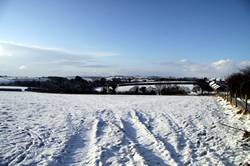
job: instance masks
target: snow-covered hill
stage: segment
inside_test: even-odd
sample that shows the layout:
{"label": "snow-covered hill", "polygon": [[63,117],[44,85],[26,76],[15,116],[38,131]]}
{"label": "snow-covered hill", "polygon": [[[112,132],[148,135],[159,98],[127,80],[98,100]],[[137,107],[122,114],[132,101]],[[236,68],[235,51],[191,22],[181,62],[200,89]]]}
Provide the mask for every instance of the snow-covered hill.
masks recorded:
{"label": "snow-covered hill", "polygon": [[242,132],[232,129],[220,124],[221,123],[237,127],[237,125],[245,125],[240,121],[233,117],[229,110],[225,113],[224,108],[220,105],[215,97],[187,96],[122,96],[116,95],[110,96],[106,95],[102,96],[92,95],[70,95],[52,94],[1,92],[0,97],[0,165],[8,164],[13,165],[88,165],[208,165],[236,165],[243,161],[246,156],[249,149],[240,141],[242,137]]}

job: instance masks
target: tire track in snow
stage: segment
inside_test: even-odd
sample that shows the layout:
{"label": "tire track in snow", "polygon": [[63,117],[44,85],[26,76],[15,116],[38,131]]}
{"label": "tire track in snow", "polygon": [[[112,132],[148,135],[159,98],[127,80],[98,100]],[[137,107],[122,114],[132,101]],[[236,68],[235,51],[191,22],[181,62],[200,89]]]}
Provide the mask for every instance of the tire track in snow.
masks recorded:
{"label": "tire track in snow", "polygon": [[124,149],[122,151],[122,156],[125,152],[126,157],[132,162],[132,165],[142,165],[146,166],[148,165],[146,161],[145,161],[143,157],[138,151],[137,145],[135,143],[128,135],[128,134],[125,130],[123,124],[124,124],[123,120],[120,119],[120,125],[115,124],[119,130],[120,129],[122,131],[123,135],[121,140],[123,141],[121,142],[123,147],[120,149]]}
{"label": "tire track in snow", "polygon": [[53,157],[54,160],[47,165],[57,165],[59,166],[63,164],[64,165],[78,165],[82,163],[82,161],[80,160],[78,160],[84,156],[84,153],[80,150],[85,146],[85,142],[84,138],[87,131],[83,125],[84,125],[84,121],[82,119],[80,122],[77,126],[74,126],[72,116],[71,114],[68,114],[66,121],[68,129],[67,140],[64,144],[63,148],[62,148],[58,154]]}
{"label": "tire track in snow", "polygon": [[126,121],[124,119],[123,121],[124,129],[126,133],[130,133],[128,135],[133,142],[137,145],[138,152],[141,154],[148,165],[166,165],[171,162],[171,165],[177,165],[177,163],[172,157],[171,159],[171,155],[165,146],[163,142],[156,137],[140,120],[135,111],[131,111],[129,116]]}
{"label": "tire track in snow", "polygon": [[[99,147],[98,152],[95,157],[92,157],[92,161],[87,163],[90,165],[94,163],[104,165],[119,165],[122,163],[125,165],[147,165],[142,156],[138,153],[132,140],[129,139],[124,131],[120,117],[115,115],[112,110],[102,110],[97,116],[96,124],[92,133],[92,146],[94,143],[96,147]],[[94,151],[91,151],[90,154],[95,153]]]}
{"label": "tire track in snow", "polygon": [[[209,136],[211,133],[211,129],[214,129],[212,128],[207,128],[208,124],[210,124],[212,119],[210,120],[208,116],[203,117],[201,112],[196,112],[198,113],[193,116],[188,116],[188,120],[187,121],[185,120],[183,124],[185,126],[185,130],[175,121],[169,113],[164,113],[163,116],[171,127],[169,128],[174,128],[174,130],[179,138],[183,137],[187,140],[186,143],[187,146],[184,146],[184,149],[179,152],[180,154],[184,154],[184,159],[186,162],[186,164],[193,164],[200,161],[200,160],[204,160],[208,163],[212,165],[229,165],[232,163],[229,163],[227,159],[222,159],[219,154],[218,154],[212,149],[214,145],[214,138],[213,136]],[[197,142],[190,141],[192,140],[188,138],[191,137],[196,138]],[[209,105],[205,105],[207,109],[206,111],[212,111],[210,107],[207,106]],[[175,142],[179,142],[177,139]],[[206,118],[204,119],[201,118]]]}
{"label": "tire track in snow", "polygon": [[[207,131],[201,129],[203,125],[202,125],[198,127],[193,123],[193,120],[184,121],[184,125],[187,125],[188,123],[188,126],[186,126],[186,130],[184,131],[182,127],[172,118],[172,116],[167,113],[164,113],[162,117],[164,117],[166,121],[169,125],[172,130],[173,128],[173,133],[176,133],[177,137],[177,141],[173,141],[177,143],[177,149],[184,159],[186,165],[187,164],[193,164],[200,160],[199,157],[204,157],[207,155],[207,151],[205,151],[202,149],[205,142],[205,140],[202,141],[204,141],[202,145],[201,138],[198,136],[197,138],[197,142],[194,142],[189,139],[189,136],[190,136],[194,137],[196,135],[203,135],[205,131],[206,134],[207,132]],[[195,119],[200,118],[200,115],[196,115],[195,118]],[[178,143],[183,141],[182,140],[185,140],[184,144],[180,144]],[[210,160],[208,157],[207,160],[208,164],[210,161]],[[188,134],[190,135],[188,136],[186,136],[186,132],[190,133]],[[191,133],[189,130],[189,129],[192,129]]]}
{"label": "tire track in snow", "polygon": [[[154,136],[162,142],[164,143],[164,145],[169,152],[170,155],[177,164],[178,162],[178,165],[183,165],[185,164],[183,160],[182,159],[182,152],[183,150],[187,145],[185,136],[183,132],[179,126],[175,126],[170,120],[169,118],[167,121],[168,129],[170,129],[170,132],[169,132],[162,134],[158,131],[154,131],[160,126],[163,126],[158,129],[163,130],[166,128],[165,119],[163,120],[162,116],[165,116],[163,115],[161,116],[153,119],[148,117],[144,114],[136,111],[136,115],[137,115],[139,120],[146,126],[149,126],[148,129]],[[158,124],[154,125],[152,124],[156,122]],[[176,144],[177,142],[177,145],[173,145]]]}
{"label": "tire track in snow", "polygon": [[[209,117],[211,116],[210,113],[208,114],[211,110],[212,109],[208,107],[208,104],[206,104],[201,106],[205,108],[205,109],[200,108],[196,110],[195,114],[191,116],[190,114],[183,123],[185,130],[183,130],[183,135],[190,141],[188,142],[192,143],[192,149],[196,149],[193,151],[195,152],[201,148],[201,146],[202,146],[200,141],[202,141],[206,142],[205,138],[209,138],[207,137],[211,134],[211,130],[217,126],[213,126],[214,122],[214,118]],[[170,122],[178,128],[182,129],[183,127],[178,124],[175,120],[175,119],[171,117],[172,116],[167,113],[163,116],[167,119],[169,119],[169,123]],[[194,153],[194,157],[197,158],[197,153]],[[204,100],[203,102],[203,99],[201,103],[205,103],[208,101]],[[193,142],[195,139],[196,137],[197,142]],[[202,136],[203,139],[204,137],[204,140],[200,140]],[[202,107],[198,105],[197,107]],[[192,137],[194,139],[189,139]],[[212,127],[211,125],[212,123]]]}
{"label": "tire track in snow", "polygon": [[[171,131],[167,136],[163,136],[163,143],[165,139],[170,140],[171,144],[175,144],[175,148],[172,150],[176,149],[175,154],[180,157],[181,157],[185,165],[193,164],[197,162],[202,159],[202,160],[206,160],[206,162],[212,164],[212,165],[220,163],[220,165],[225,165],[221,159],[216,153],[217,152],[211,153],[209,153],[211,149],[207,149],[206,145],[208,145],[208,143],[206,142],[212,141],[206,137],[202,137],[198,136],[197,138],[197,142],[193,142],[189,137],[190,136],[194,137],[197,135],[203,135],[203,131],[207,132],[209,131],[202,130],[195,125],[194,124],[192,120],[182,122],[185,127],[185,131],[183,128],[170,114],[166,112],[166,113],[161,114],[163,115],[153,119],[155,120],[162,119],[162,122],[166,122],[166,124],[170,127],[168,127]],[[195,119],[199,118],[201,116],[195,115]],[[187,134],[191,134],[192,135],[187,136]],[[191,129],[192,131],[188,131]],[[194,128],[195,130],[194,132],[193,130]]]}
{"label": "tire track in snow", "polygon": [[98,136],[100,136],[102,131],[101,131],[99,127],[100,127],[103,122],[101,119],[97,118],[98,119],[95,119],[92,125],[91,129],[89,133],[87,147],[84,149],[88,149],[87,155],[85,160],[86,160],[85,164],[90,165],[100,165],[101,163],[100,158],[99,160],[100,152],[100,147],[97,146],[98,140]]}
{"label": "tire track in snow", "polygon": [[[194,143],[191,142],[193,141],[190,141],[183,130],[183,128],[167,113],[165,113],[160,116],[164,118],[164,120],[162,121],[166,122],[172,132],[168,136],[166,139],[171,140],[172,145],[174,143],[176,144],[174,149],[177,149],[175,150],[177,157],[183,158],[183,162],[185,162],[185,164],[191,163],[195,160],[196,156],[195,151],[196,153],[196,149],[193,148],[195,148]],[[171,139],[175,138],[174,139],[174,140]]]}

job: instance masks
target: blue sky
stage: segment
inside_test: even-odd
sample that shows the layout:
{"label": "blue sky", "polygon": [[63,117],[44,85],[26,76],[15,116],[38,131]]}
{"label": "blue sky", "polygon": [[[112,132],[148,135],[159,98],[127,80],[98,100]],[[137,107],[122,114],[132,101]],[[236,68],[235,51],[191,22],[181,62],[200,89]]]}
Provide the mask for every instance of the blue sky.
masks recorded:
{"label": "blue sky", "polygon": [[22,1],[16,0],[0,0],[0,75],[30,75],[35,76],[58,75],[111,75],[115,74],[134,75],[191,76],[224,76],[242,67],[250,64],[250,1],[246,0],[162,0],[155,1],[151,0],[55,0],[26,0]]}

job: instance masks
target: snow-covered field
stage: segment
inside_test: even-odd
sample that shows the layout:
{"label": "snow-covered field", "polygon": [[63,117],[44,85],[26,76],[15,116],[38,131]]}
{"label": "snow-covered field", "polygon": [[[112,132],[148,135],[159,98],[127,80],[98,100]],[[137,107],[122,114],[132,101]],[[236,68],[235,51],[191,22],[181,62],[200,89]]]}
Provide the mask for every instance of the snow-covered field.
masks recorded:
{"label": "snow-covered field", "polygon": [[28,89],[28,87],[16,86],[0,86],[0,90],[17,90],[24,91]]}
{"label": "snow-covered field", "polygon": [[123,96],[115,95],[111,96],[107,95],[70,95],[29,93],[0,92],[0,165],[73,165],[172,165],[237,165],[243,161],[249,151],[249,146],[241,140],[243,132],[229,128],[221,123],[236,127],[243,128],[247,125],[244,121],[237,119],[225,102],[218,102],[217,97],[187,96]]}

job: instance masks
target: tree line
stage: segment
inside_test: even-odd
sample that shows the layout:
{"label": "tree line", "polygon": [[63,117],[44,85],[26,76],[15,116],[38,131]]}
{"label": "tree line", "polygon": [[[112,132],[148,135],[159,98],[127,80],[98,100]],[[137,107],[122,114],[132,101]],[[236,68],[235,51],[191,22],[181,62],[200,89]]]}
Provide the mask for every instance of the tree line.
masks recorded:
{"label": "tree line", "polygon": [[[135,86],[130,90],[126,92],[116,92],[115,90],[118,84],[132,82],[128,79],[114,78],[110,79],[102,78],[97,78],[90,81],[86,80],[79,76],[73,78],[57,77],[50,77],[52,76],[44,78],[40,79],[40,78],[32,80],[17,80],[13,82],[4,85],[15,86],[23,86],[28,87],[28,91],[38,92],[55,93],[79,94],[108,94],[112,93],[113,94],[117,93],[121,94],[142,95],[158,95],[156,94],[165,95],[187,95],[187,89],[176,85],[167,86],[165,85],[157,86],[154,88],[148,88],[141,86]],[[212,90],[206,82],[206,79],[188,78],[180,78],[170,77],[168,78],[154,78],[154,81],[162,81],[177,80],[186,81],[191,80],[195,80],[199,82],[199,88],[203,91],[210,91]],[[103,87],[103,91],[98,91],[95,89],[99,87]],[[107,89],[108,87],[112,90]]]}
{"label": "tree line", "polygon": [[24,81],[26,80],[18,81],[18,80],[14,82],[8,84],[8,85],[15,86],[24,86],[28,87],[28,91],[40,92],[57,93],[79,94],[85,93],[86,94],[91,94],[96,93],[95,88],[96,87],[101,86],[106,83],[105,79],[96,80],[92,82],[81,78],[80,76],[76,76],[75,78],[71,79],[70,79],[63,77],[49,77],[45,80],[38,80],[40,79],[34,80],[30,80]]}
{"label": "tree line", "polygon": [[188,94],[190,90],[187,88],[175,85],[156,85],[155,87],[149,86],[150,87],[142,86],[135,86],[130,89],[126,91],[121,92],[119,91],[115,92],[118,94],[131,95],[186,95]]}
{"label": "tree line", "polygon": [[226,81],[227,85],[227,90],[229,93],[231,98],[232,97],[239,97],[243,99],[249,99],[250,97],[250,66],[247,67],[243,69],[238,72],[234,73],[227,77],[225,81]]}

